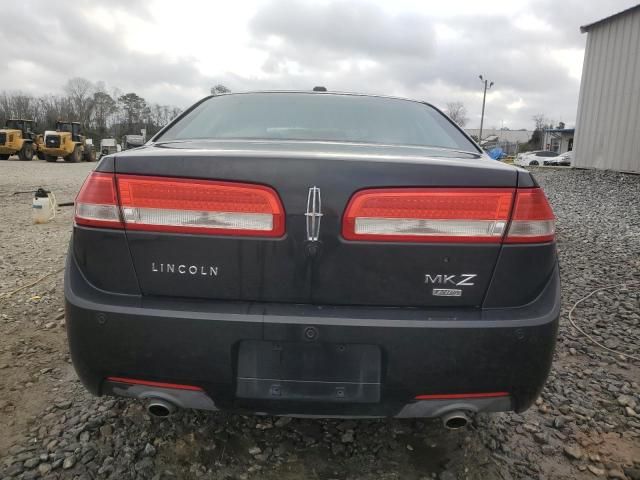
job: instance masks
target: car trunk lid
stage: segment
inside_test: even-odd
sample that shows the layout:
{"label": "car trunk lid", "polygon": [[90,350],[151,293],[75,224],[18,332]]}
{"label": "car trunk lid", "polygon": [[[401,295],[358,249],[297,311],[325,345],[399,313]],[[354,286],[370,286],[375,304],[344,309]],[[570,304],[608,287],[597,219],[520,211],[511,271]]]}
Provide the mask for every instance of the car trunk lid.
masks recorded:
{"label": "car trunk lid", "polygon": [[421,242],[347,240],[343,231],[343,214],[354,194],[365,189],[399,188],[446,189],[514,189],[517,184],[517,170],[470,153],[428,148],[307,142],[238,142],[205,141],[201,142],[178,142],[148,147],[118,155],[115,163],[117,175],[188,179],[257,185],[274,190],[282,204],[286,231],[282,236],[272,238],[256,236],[203,234],[188,232],[147,231],[127,228],[127,237],[141,289],[145,295],[176,296],[214,299],[352,305],[477,307],[481,304],[500,250],[500,242],[489,243]]}

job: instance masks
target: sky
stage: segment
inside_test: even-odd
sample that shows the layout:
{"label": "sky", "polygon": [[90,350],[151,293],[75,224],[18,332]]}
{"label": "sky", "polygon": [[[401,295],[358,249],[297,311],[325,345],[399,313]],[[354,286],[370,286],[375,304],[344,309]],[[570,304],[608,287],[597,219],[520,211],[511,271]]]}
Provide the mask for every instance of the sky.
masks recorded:
{"label": "sky", "polygon": [[127,92],[134,91],[151,102],[186,107],[208,94],[211,86],[222,83],[233,91],[281,89],[309,90],[320,84],[331,90],[402,96],[427,101],[444,109],[449,102],[462,102],[467,110],[467,128],[479,128],[483,89],[479,74],[494,82],[486,99],[485,128],[533,128],[532,115],[542,114],[551,121],[574,125],[586,37],[578,28],[636,4],[638,0],[546,0],[524,1],[490,0],[479,1],[461,0],[247,0],[223,1],[167,0],[119,0],[101,1],[79,0],[23,0],[4,4],[0,44],[14,47],[17,54],[0,56],[0,91],[60,95],[68,78],[79,76]]}

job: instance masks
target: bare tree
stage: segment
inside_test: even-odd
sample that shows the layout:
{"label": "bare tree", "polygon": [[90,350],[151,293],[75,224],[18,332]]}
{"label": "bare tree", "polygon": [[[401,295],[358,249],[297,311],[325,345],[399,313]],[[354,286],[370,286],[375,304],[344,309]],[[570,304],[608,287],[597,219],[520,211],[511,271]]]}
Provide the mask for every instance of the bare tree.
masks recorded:
{"label": "bare tree", "polygon": [[41,127],[44,129],[49,129],[54,128],[57,120],[64,119],[72,119],[74,116],[74,110],[69,99],[66,97],[54,96],[51,95],[47,96],[43,96],[37,99],[39,106],[39,115],[36,119]]}
{"label": "bare tree", "polygon": [[96,129],[100,132],[106,131],[108,119],[117,111],[117,102],[107,93],[103,91],[96,91],[93,96],[93,118]]}
{"label": "bare tree", "polygon": [[466,118],[467,110],[462,102],[450,102],[446,104],[446,112],[449,117],[457,124],[462,128],[466,125],[468,119]]}
{"label": "bare tree", "polygon": [[546,124],[547,120],[544,114],[538,114],[531,116],[534,121],[536,130],[542,130]]}
{"label": "bare tree", "polygon": [[10,118],[19,118],[32,119],[36,118],[39,112],[37,100],[30,96],[19,92],[10,94],[4,93],[0,96],[0,128],[5,125],[6,120]]}
{"label": "bare tree", "polygon": [[533,115],[532,118],[535,124],[535,128],[531,139],[529,143],[532,148],[544,149],[544,130],[550,126],[549,121],[544,114],[538,113],[540,114]]}
{"label": "bare tree", "polygon": [[183,111],[183,110],[179,108],[174,106],[175,107],[170,107],[170,117],[169,119],[170,121],[177,117],[184,112]]}
{"label": "bare tree", "polygon": [[213,95],[217,95],[231,92],[231,90],[224,85],[222,84],[217,84],[210,89],[211,94]]}
{"label": "bare tree", "polygon": [[[75,77],[69,80],[68,80],[64,88],[65,92],[68,96],[73,107],[76,118],[76,120],[81,122],[84,126],[89,123],[93,107],[93,94],[95,90],[94,84],[88,80],[80,77]],[[71,121],[75,119],[67,119]]]}
{"label": "bare tree", "polygon": [[145,128],[148,135],[152,135],[182,112],[178,107],[149,103],[134,92],[124,94],[119,89],[107,86],[101,81],[95,83],[82,78],[73,78],[65,84],[65,94],[59,95],[47,94],[37,97],[19,92],[10,92],[0,91],[0,128],[5,125],[5,121],[10,118],[24,118],[36,120],[38,132],[54,129],[59,119],[82,122],[84,133],[97,144],[103,138],[113,137],[118,138],[125,134],[136,133],[141,128]]}

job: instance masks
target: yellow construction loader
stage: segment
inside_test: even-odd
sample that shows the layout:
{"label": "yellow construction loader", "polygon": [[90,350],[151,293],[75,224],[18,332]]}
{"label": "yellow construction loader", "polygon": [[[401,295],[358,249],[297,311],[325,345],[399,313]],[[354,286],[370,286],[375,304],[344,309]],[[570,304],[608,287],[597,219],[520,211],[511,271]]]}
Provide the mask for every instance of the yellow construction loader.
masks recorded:
{"label": "yellow construction loader", "polygon": [[12,155],[17,154],[20,160],[25,161],[31,161],[34,155],[38,150],[37,135],[32,131],[33,127],[33,120],[17,119],[8,119],[4,128],[0,128],[0,160],[6,160]]}
{"label": "yellow construction loader", "polygon": [[58,157],[62,157],[67,162],[92,161],[96,161],[96,153],[92,142],[84,137],[81,132],[80,122],[57,121],[55,131],[45,131],[44,138],[44,143],[41,148],[44,157],[47,162],[53,162],[57,161]]}

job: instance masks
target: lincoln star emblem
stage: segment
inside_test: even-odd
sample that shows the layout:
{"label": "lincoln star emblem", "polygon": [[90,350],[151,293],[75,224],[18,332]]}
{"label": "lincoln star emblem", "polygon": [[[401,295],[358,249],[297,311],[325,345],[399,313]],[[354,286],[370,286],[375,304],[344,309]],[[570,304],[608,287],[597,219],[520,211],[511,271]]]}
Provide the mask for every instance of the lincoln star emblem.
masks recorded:
{"label": "lincoln star emblem", "polygon": [[314,186],[309,188],[306,213],[305,212],[306,220],[306,225],[307,241],[318,241],[322,216],[323,216],[321,208],[321,193],[319,187]]}

